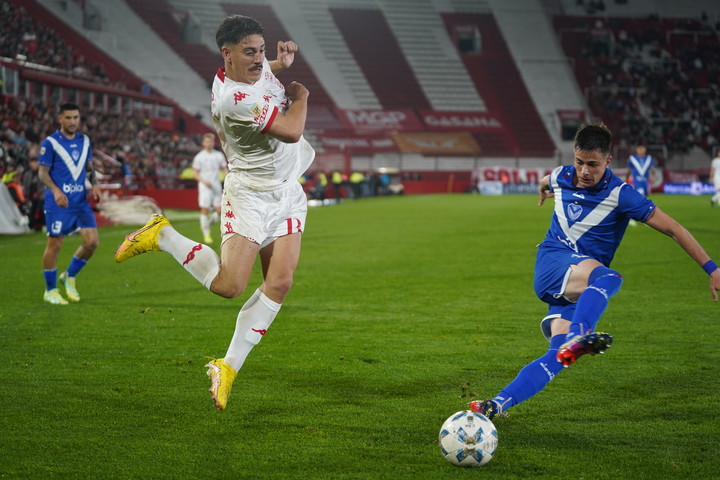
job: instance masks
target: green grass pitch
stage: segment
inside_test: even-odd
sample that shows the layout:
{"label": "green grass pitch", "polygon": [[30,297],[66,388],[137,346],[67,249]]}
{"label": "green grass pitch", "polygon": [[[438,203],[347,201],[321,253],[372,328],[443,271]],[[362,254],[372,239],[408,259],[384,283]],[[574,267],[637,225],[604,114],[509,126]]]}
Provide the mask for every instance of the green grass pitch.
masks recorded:
{"label": "green grass pitch", "polygon": [[[615,344],[604,356],[584,357],[557,377],[543,392],[512,410],[510,418],[496,420],[500,443],[495,459],[480,469],[460,469],[444,461],[437,445],[438,428],[449,415],[465,408],[469,399],[490,397],[513,378],[521,367],[547,350],[538,326],[546,310],[531,290],[535,246],[545,235],[553,204],[538,207],[534,196],[433,195],[366,199],[310,209],[295,284],[278,316],[237,377],[227,410],[219,412],[212,407],[204,365],[209,357],[224,356],[240,306],[260,282],[259,261],[247,292],[236,300],[211,295],[166,254],[152,253],[116,265],[113,250],[132,226],[101,228],[101,246],[76,282],[83,302],[62,307],[42,303],[43,284],[41,258],[46,238],[40,234],[0,237],[2,307],[0,318],[0,477],[4,478],[241,479],[720,479],[720,304],[712,303],[707,276],[672,240],[643,225],[629,228],[613,265],[626,279],[597,328],[614,334]],[[695,234],[711,255],[720,262],[720,210],[709,207],[706,197],[655,196],[656,203]],[[179,232],[201,239],[196,212],[167,212]],[[58,266],[64,270],[80,238],[67,237]]]}

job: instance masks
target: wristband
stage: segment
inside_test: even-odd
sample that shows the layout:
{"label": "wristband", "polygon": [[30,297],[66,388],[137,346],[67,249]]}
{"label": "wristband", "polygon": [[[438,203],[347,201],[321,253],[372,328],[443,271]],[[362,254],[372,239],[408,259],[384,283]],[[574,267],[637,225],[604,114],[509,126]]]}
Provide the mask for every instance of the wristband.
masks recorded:
{"label": "wristband", "polygon": [[711,259],[706,262],[702,267],[705,272],[709,275],[711,275],[718,267],[716,263]]}

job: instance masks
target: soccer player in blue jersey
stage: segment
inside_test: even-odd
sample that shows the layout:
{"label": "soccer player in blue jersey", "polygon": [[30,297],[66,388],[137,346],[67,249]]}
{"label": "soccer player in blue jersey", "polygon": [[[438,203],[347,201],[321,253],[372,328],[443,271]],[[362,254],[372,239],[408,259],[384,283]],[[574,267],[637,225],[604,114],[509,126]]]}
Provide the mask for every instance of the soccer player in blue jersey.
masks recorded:
{"label": "soccer player in blue jersey", "polygon": [[645,145],[638,145],[636,148],[636,153],[629,156],[628,161],[628,166],[630,169],[630,177],[632,180],[632,186],[639,192],[645,196],[648,196],[650,192],[650,179],[654,166],[654,161],[652,156],[648,154]]}
{"label": "soccer player in blue jersey", "polygon": [[99,243],[97,225],[86,191],[86,178],[92,186],[92,195],[96,201],[100,201],[100,190],[96,183],[95,173],[92,164],[92,146],[89,138],[85,134],[78,132],[80,121],[79,106],[69,103],[65,103],[60,106],[58,118],[60,128],[42,141],[39,158],[39,178],[46,188],[44,205],[47,233],[47,242],[43,257],[43,263],[46,286],[44,301],[53,304],[65,305],[69,302],[61,295],[57,287],[57,266],[58,256],[65,236],[78,232],[83,242],[76,251],[66,271],[61,274],[60,279],[65,287],[65,292],[69,301],[78,302],[80,297],[75,284],[75,277],[86,264],[93,254]]}
{"label": "soccer player in blue jersey", "polygon": [[543,204],[549,193],[554,193],[555,206],[549,230],[538,248],[535,270],[534,288],[538,297],[548,304],[548,314],[541,322],[542,333],[550,343],[548,351],[522,369],[514,380],[491,399],[470,402],[471,409],[492,419],[541,391],[556,375],[583,355],[603,353],[612,343],[612,337],[606,333],[595,332],[595,328],[611,297],[619,291],[624,278],[609,266],[631,218],[640,221],[673,239],[710,277],[710,289],[713,300],[717,301],[720,288],[720,270],[693,236],[680,224],[657,207],[653,202],[621,180],[610,171],[612,134],[603,123],[581,125],[576,134],[574,148],[575,164],[557,167],[552,173],[541,180],[539,206]]}

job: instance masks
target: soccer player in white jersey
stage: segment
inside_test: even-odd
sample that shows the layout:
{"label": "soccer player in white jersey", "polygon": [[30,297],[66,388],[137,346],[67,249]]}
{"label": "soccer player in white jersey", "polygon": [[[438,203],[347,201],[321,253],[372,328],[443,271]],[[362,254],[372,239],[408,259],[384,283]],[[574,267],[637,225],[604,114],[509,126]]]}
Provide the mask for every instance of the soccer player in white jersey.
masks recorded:
{"label": "soccer player in white jersey", "polygon": [[203,135],[202,145],[203,149],[194,156],[192,167],[195,177],[198,182],[198,203],[201,211],[200,218],[200,224],[205,244],[211,244],[213,240],[210,231],[211,218],[209,214],[212,209],[213,214],[212,223],[218,220],[221,210],[222,185],[220,179],[220,171],[227,175],[227,165],[224,154],[214,149],[215,141],[215,135],[211,133]]}
{"label": "soccer player in white jersey", "polygon": [[142,228],[127,236],[116,252],[115,259],[120,262],[147,251],[164,251],[169,253],[195,278],[213,293],[228,298],[237,297],[245,291],[256,257],[260,253],[264,282],[243,305],[237,317],[234,334],[224,358],[213,360],[207,366],[211,384],[210,392],[217,408],[225,409],[234,379],[252,348],[263,338],[291,287],[298,262],[307,209],[307,201],[302,187],[297,180],[313,161],[315,152],[302,135],[305,127],[309,91],[301,84],[293,81],[285,88],[275,77],[276,73],[291,66],[298,47],[293,41],[277,42],[277,60],[267,61],[263,26],[252,18],[236,15],[225,18],[217,30],[216,41],[224,60],[224,67],[218,70],[212,89],[211,112],[230,170],[225,180],[221,216],[222,243],[220,259],[212,249],[180,235],[164,216],[155,216]]}
{"label": "soccer player in white jersey", "polygon": [[711,205],[720,205],[720,149],[719,149],[715,158],[712,160],[711,165],[709,177],[711,182],[715,185],[716,192],[713,196],[710,201]]}
{"label": "soccer player in white jersey", "polygon": [[710,277],[709,286],[713,300],[717,301],[720,288],[720,270],[693,236],[680,224],[661,210],[650,200],[625,183],[610,171],[612,135],[603,123],[580,126],[575,138],[573,165],[561,166],[540,181],[540,206],[551,191],[554,195],[555,205],[549,230],[538,248],[534,285],[537,296],[548,305],[548,314],[541,322],[541,331],[550,344],[548,351],[522,369],[515,379],[490,400],[477,400],[470,403],[470,409],[492,418],[537,394],[558,374],[582,355],[603,353],[612,344],[612,337],[606,333],[595,332],[596,325],[607,306],[609,299],[619,291],[624,278],[609,267],[630,219],[641,221],[673,239]]}
{"label": "soccer player in white jersey", "polygon": [[66,295],[70,301],[77,302],[81,299],[76,288],[75,277],[87,263],[95,251],[99,243],[99,239],[96,221],[86,192],[86,179],[90,182],[94,199],[99,202],[101,192],[96,183],[95,171],[92,165],[92,146],[89,138],[78,131],[80,123],[79,107],[70,103],[65,103],[60,106],[58,118],[60,128],[43,140],[39,156],[39,178],[46,188],[44,204],[47,233],[47,242],[43,257],[44,274],[46,285],[44,301],[53,304],[65,305],[69,302],[62,296],[57,287],[57,264],[64,237],[71,234],[79,232],[82,242],[75,252],[66,271],[61,274],[60,279],[64,286]]}

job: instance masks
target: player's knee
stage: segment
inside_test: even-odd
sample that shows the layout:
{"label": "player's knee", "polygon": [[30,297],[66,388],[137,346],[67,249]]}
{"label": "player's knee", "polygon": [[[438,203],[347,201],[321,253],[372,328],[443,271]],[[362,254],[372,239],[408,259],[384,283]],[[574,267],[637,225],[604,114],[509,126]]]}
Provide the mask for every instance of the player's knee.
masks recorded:
{"label": "player's knee", "polygon": [[83,247],[87,252],[92,254],[96,250],[99,245],[99,239],[95,239],[83,244]]}
{"label": "player's knee", "polygon": [[293,282],[293,275],[288,275],[278,278],[266,279],[265,283],[265,287],[266,292],[270,293],[269,297],[275,299],[284,299],[290,290],[292,286]]}
{"label": "player's knee", "polygon": [[244,293],[245,289],[245,285],[235,282],[230,283],[226,282],[219,281],[217,276],[210,286],[210,290],[217,295],[226,298],[230,299],[238,297]]}
{"label": "player's knee", "polygon": [[229,286],[231,287],[217,288],[213,288],[212,291],[218,295],[230,299],[235,298],[240,296],[244,292],[244,288]]}
{"label": "player's knee", "polygon": [[623,277],[616,271],[604,266],[598,266],[590,274],[588,283],[590,287],[603,290],[609,299],[619,291],[623,281]]}

